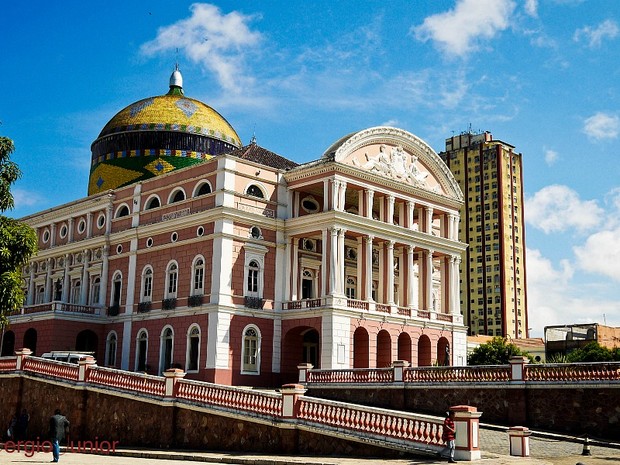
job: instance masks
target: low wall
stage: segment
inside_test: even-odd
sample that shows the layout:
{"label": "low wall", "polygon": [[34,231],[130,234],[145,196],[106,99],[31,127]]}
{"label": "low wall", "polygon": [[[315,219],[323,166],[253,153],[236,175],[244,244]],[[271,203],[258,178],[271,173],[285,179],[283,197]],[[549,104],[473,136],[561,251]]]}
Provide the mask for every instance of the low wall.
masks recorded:
{"label": "low wall", "polygon": [[233,414],[227,416],[154,399],[137,399],[120,392],[116,395],[77,385],[67,384],[49,379],[15,375],[0,377],[0,418],[7,422],[16,411],[26,407],[31,416],[28,432],[28,439],[47,439],[49,418],[57,407],[71,421],[70,438],[74,443],[88,441],[109,442],[118,441],[118,447],[141,447],[186,449],[218,451],[237,451],[276,454],[306,454],[331,456],[387,457],[400,458],[407,455],[398,451],[333,437],[326,441],[323,435],[293,428],[288,428],[264,422],[244,420]]}
{"label": "low wall", "polygon": [[437,415],[443,415],[450,405],[473,405],[483,413],[482,422],[513,426],[517,425],[571,434],[577,436],[586,435],[603,439],[617,439],[620,435],[620,383],[577,382],[560,384],[532,383],[495,383],[488,385],[481,383],[430,383],[423,385],[393,384],[369,385],[335,385],[323,386],[309,385],[306,395],[379,407]]}

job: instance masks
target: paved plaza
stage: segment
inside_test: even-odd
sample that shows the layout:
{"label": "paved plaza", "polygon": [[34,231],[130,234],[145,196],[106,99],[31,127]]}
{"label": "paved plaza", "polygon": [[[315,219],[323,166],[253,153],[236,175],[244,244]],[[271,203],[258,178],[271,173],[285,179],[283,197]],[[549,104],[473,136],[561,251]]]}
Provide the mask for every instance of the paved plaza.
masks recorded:
{"label": "paved plaza", "polygon": [[[187,463],[218,464],[262,465],[377,465],[382,464],[397,465],[435,464],[442,463],[431,457],[395,460],[388,460],[380,458],[366,459],[330,457],[274,456],[254,454],[151,450],[118,449],[115,455],[102,455],[91,453],[66,453],[62,455],[60,463],[70,465],[169,465]],[[501,465],[525,463],[531,465],[603,465],[620,464],[620,447],[604,447],[595,442],[590,446],[591,456],[582,456],[583,443],[573,442],[568,437],[553,435],[530,438],[530,457],[526,458],[509,456],[508,434],[502,428],[489,429],[481,427],[480,440],[482,448],[482,459],[472,463]],[[42,463],[50,463],[52,453],[25,453],[21,451],[7,452],[3,444],[0,448],[0,464],[27,463],[31,464]]]}

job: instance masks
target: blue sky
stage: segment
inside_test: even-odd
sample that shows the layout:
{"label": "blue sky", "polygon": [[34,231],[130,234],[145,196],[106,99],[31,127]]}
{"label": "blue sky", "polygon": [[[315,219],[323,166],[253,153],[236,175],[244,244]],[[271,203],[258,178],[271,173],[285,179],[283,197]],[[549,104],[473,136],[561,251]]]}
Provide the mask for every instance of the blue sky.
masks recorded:
{"label": "blue sky", "polygon": [[16,141],[14,158],[24,173],[14,190],[17,205],[11,216],[20,217],[86,196],[91,144],[107,121],[118,111],[136,100],[165,93],[176,60],[183,74],[186,95],[207,102],[226,117],[246,144],[255,133],[259,144],[299,163],[318,158],[333,141],[350,132],[377,125],[394,125],[420,136],[438,152],[444,149],[445,138],[469,129],[488,131],[523,154],[524,168],[529,319],[532,334],[541,337],[544,325],[597,322],[620,327],[620,164],[618,160],[620,121],[620,2],[597,0],[428,0],[283,2],[279,1],[224,1],[206,4],[167,0],[110,2],[10,2],[2,7],[3,25],[0,40],[4,69],[1,75],[0,134]]}

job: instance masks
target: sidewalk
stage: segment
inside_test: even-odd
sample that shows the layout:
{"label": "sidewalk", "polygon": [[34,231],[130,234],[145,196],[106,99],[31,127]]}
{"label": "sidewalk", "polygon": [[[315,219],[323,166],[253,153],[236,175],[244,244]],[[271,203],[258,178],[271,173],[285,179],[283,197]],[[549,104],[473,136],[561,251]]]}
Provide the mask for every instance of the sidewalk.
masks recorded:
{"label": "sidewalk", "polygon": [[[195,463],[210,464],[271,465],[400,465],[435,464],[443,463],[432,457],[426,457],[388,460],[381,458],[362,459],[358,458],[326,457],[285,456],[258,454],[228,453],[219,453],[196,451],[144,450],[134,449],[118,449],[114,455],[100,455],[93,453],[65,453],[61,458],[60,463],[70,465],[146,465],[178,465]],[[461,462],[485,465],[509,465],[526,463],[530,465],[574,465],[580,462],[586,465],[609,465],[613,463],[620,463],[620,443],[617,448],[601,446],[594,442],[590,447],[592,456],[582,456],[583,443],[570,442],[570,437],[550,434],[543,437],[530,437],[530,457],[526,458],[509,456],[508,436],[504,428],[488,428],[482,427],[480,431],[480,442],[482,446],[482,459],[475,462]],[[0,444],[0,463],[43,463],[51,461],[51,453],[26,453],[22,451],[7,452],[4,444]]]}

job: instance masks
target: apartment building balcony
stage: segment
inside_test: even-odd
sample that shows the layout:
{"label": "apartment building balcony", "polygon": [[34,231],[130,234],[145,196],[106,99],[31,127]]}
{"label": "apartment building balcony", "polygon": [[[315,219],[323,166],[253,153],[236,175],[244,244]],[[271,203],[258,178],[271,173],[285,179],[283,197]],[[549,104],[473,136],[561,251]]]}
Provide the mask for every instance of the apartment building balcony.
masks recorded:
{"label": "apartment building balcony", "polygon": [[9,315],[11,316],[22,315],[26,315],[51,312],[52,313],[67,313],[76,314],[99,315],[101,314],[101,307],[98,306],[82,305],[57,301],[25,306]]}

